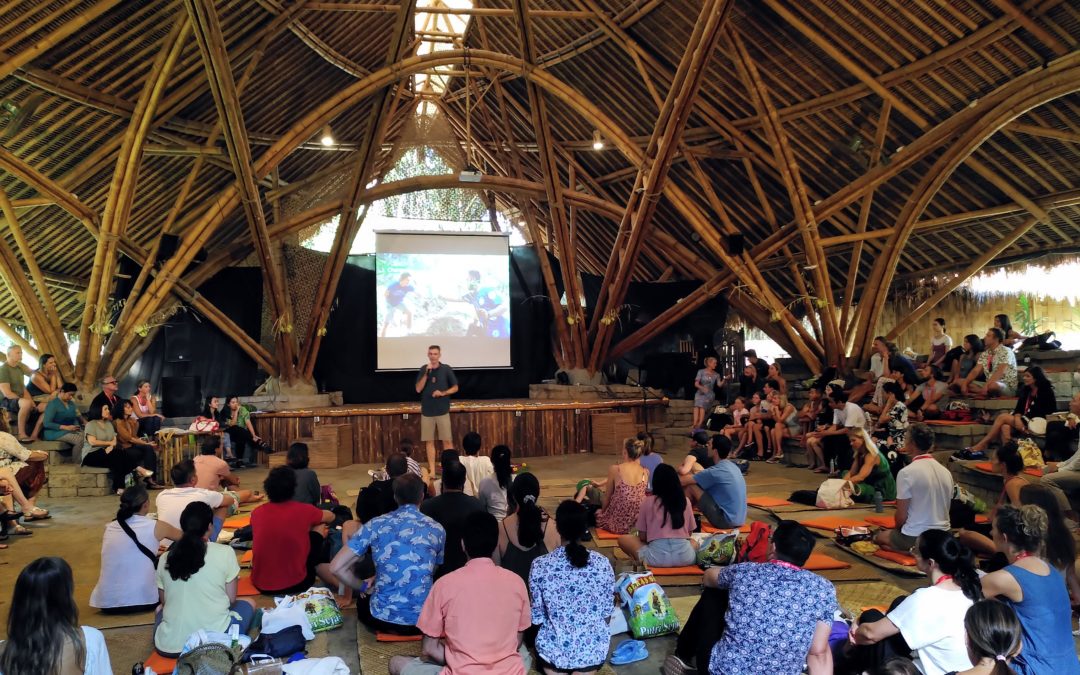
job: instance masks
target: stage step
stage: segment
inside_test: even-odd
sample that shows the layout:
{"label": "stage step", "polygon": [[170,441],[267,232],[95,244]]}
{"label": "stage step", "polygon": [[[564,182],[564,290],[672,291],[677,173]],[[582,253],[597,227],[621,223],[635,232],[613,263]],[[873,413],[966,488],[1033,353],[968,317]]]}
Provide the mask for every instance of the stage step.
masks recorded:
{"label": "stage step", "polygon": [[105,468],[85,467],[70,463],[65,464],[51,464],[46,467],[48,482],[43,491],[48,498],[97,497],[112,495],[111,482],[109,470]]}
{"label": "stage step", "polygon": [[[322,424],[314,427],[313,436],[296,438],[293,442],[306,443],[309,451],[309,468],[314,469],[332,469],[351,465],[353,461],[353,437],[351,425]],[[287,450],[282,450],[267,455],[269,467],[273,468],[286,465]]]}

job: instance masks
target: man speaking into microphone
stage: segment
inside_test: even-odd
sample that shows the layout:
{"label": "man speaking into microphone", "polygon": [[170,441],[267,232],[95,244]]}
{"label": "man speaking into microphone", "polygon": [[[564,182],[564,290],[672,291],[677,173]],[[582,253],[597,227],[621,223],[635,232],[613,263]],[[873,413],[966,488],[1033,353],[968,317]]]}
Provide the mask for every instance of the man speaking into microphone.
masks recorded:
{"label": "man speaking into microphone", "polygon": [[416,384],[416,390],[421,396],[421,439],[426,445],[429,475],[435,476],[435,439],[442,441],[444,450],[453,449],[452,433],[449,413],[450,409],[450,396],[458,392],[458,382],[452,368],[445,364],[440,363],[441,349],[438,345],[430,345],[427,352],[428,363],[420,368]]}

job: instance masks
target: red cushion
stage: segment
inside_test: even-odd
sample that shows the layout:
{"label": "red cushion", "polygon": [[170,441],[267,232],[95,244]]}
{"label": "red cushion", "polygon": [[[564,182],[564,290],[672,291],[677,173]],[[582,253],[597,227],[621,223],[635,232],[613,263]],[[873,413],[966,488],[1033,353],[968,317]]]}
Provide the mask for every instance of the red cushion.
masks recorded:
{"label": "red cushion", "polygon": [[401,635],[390,633],[376,632],[376,641],[389,643],[396,642],[417,642],[421,641],[422,637],[421,635]]}

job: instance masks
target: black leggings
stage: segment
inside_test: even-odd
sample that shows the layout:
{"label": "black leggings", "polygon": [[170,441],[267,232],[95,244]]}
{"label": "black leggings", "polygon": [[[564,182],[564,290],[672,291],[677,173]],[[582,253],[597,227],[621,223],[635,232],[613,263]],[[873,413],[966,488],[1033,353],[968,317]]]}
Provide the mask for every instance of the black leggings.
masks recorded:
{"label": "black leggings", "polygon": [[116,447],[112,451],[107,453],[104,448],[99,448],[87,454],[81,464],[86,467],[109,468],[113,491],[124,489],[125,476],[139,467],[143,456],[142,452],[132,447],[127,449]]}
{"label": "black leggings", "polygon": [[832,460],[835,460],[836,470],[841,472],[850,470],[853,462],[853,452],[848,434],[844,433],[842,434],[825,436],[823,440],[823,454],[826,464],[829,465]]}
{"label": "black leggings", "polygon": [[677,639],[675,654],[686,663],[694,659],[696,669],[700,673],[708,673],[712,649],[722,636],[726,627],[726,614],[729,604],[729,590],[723,589],[705,588],[698,602],[693,609]]}
{"label": "black leggings", "polygon": [[420,635],[421,631],[414,625],[402,625],[387,622],[372,616],[370,609],[370,596],[356,596],[358,620],[369,629],[372,633],[390,633],[398,635]]}
{"label": "black leggings", "polygon": [[[901,634],[897,634],[871,645],[850,646],[845,640],[834,650],[834,672],[839,674],[850,673],[875,672],[891,659],[900,657],[909,658],[912,651]],[[887,616],[877,609],[868,609],[859,618],[859,624],[876,622]],[[890,612],[909,596],[896,597],[889,608]]]}
{"label": "black leggings", "polygon": [[234,425],[226,428],[226,432],[230,437],[232,443],[234,456],[249,464],[254,464],[257,457],[257,453],[252,435],[247,429],[239,426]]}

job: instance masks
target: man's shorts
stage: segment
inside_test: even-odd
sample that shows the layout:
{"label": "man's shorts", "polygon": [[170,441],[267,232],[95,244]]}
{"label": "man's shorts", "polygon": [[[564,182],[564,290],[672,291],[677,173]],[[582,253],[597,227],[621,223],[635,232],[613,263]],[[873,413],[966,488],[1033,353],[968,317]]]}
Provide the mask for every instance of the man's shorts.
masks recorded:
{"label": "man's shorts", "polygon": [[446,442],[452,442],[452,433],[449,413],[438,416],[421,416],[421,441],[429,441],[440,440]]}
{"label": "man's shorts", "polygon": [[20,402],[20,398],[10,398],[0,397],[0,406],[9,412],[15,414],[19,413]]}
{"label": "man's shorts", "polygon": [[890,544],[896,551],[907,552],[917,544],[917,537],[913,537],[903,534],[899,528],[889,529],[889,540]]}

